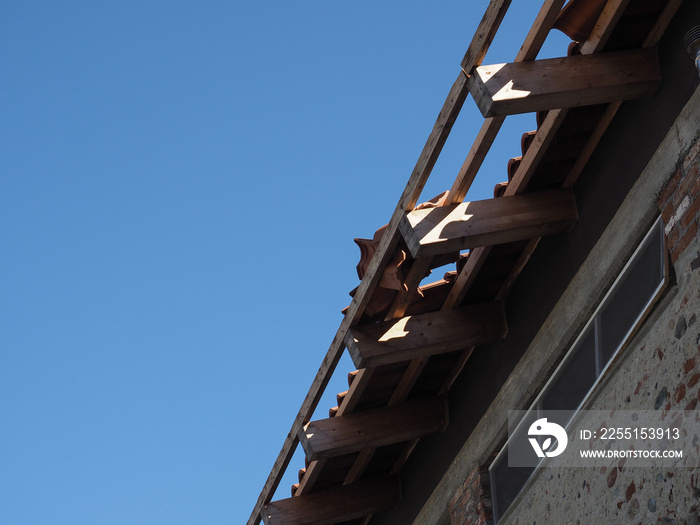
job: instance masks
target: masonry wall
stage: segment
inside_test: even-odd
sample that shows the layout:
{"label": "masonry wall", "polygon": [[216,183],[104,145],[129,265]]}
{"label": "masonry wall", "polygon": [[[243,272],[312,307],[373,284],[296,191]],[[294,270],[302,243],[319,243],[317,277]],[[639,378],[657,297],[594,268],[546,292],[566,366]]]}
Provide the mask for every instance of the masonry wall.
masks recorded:
{"label": "masonry wall", "polygon": [[[506,439],[506,421],[508,410],[526,408],[597,306],[605,291],[661,210],[669,225],[667,232],[674,271],[673,284],[605,380],[596,403],[614,402],[616,407],[650,407],[665,411],[666,406],[697,409],[698,389],[698,276],[700,269],[700,245],[691,232],[697,227],[697,176],[698,135],[700,128],[700,89],[696,89],[647,161],[633,186],[626,190],[624,200],[586,253],[586,257],[532,340],[525,342],[527,348],[498,391],[484,412],[479,411],[479,393],[476,375],[465,376],[473,394],[465,397],[465,406],[454,410],[452,419],[461,418],[460,424],[479,418],[413,520],[394,522],[430,525],[490,523],[489,488],[484,486],[485,478],[474,474],[489,464]],[[533,486],[502,523],[665,523],[691,523],[700,472],[664,473],[656,472],[653,478],[623,465],[610,465],[603,470],[569,471],[570,480],[542,473],[536,476]],[[602,160],[589,175],[613,181]],[[473,366],[474,374],[484,373],[483,368]],[[591,506],[599,510],[598,514],[589,514]],[[606,153],[616,152],[614,145]],[[641,513],[646,508],[650,515]]]}
{"label": "masonry wall", "polygon": [[[666,234],[677,282],[660,302],[631,345],[627,347],[606,379],[598,388],[594,401],[588,408],[595,410],[629,409],[658,410],[660,422],[668,410],[696,410],[700,401],[700,243],[697,235],[700,212],[700,179],[697,174],[700,163],[700,140],[681,161],[660,197],[659,204],[667,225]],[[542,469],[499,523],[517,525],[616,523],[645,524],[699,524],[697,513],[700,508],[700,468],[653,469],[626,466],[624,460],[618,460],[605,467]],[[452,524],[485,523],[482,512],[476,511],[475,502],[464,502],[454,497],[452,504]],[[458,516],[459,511],[470,505],[474,510],[469,516]]]}

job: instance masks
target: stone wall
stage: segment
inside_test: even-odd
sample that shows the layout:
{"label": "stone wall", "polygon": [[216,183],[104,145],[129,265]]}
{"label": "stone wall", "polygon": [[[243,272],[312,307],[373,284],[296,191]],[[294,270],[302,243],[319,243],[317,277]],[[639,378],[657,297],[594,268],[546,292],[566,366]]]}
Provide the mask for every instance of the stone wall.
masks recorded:
{"label": "stone wall", "polygon": [[[697,174],[700,163],[700,140],[681,161],[659,198],[659,206],[665,221],[668,246],[675,273],[675,283],[600,385],[589,409],[596,410],[628,409],[645,410],[658,410],[660,419],[670,410],[696,410],[700,397],[700,324],[696,321],[700,313],[700,242],[697,235],[700,216],[700,179]],[[547,525],[609,523],[652,524],[697,524],[700,505],[700,468],[655,469],[626,466],[623,459],[602,468],[579,468],[541,469],[527,488],[500,523],[516,525]],[[468,521],[453,521],[454,524],[472,523]]]}
{"label": "stone wall", "polygon": [[[658,197],[658,206],[664,219],[667,246],[673,268],[671,285],[646,322],[600,383],[588,409],[597,410],[658,410],[660,419],[670,410],[696,410],[700,399],[700,244],[698,234],[700,215],[700,141],[696,138],[688,151],[683,154]],[[610,523],[651,524],[697,524],[700,507],[700,468],[655,469],[626,466],[623,459],[604,467],[540,469],[500,523],[512,525],[546,525]],[[480,466],[472,469],[449,503],[451,525],[484,525],[492,522],[487,470]]]}
{"label": "stone wall", "polygon": [[[607,406],[665,411],[674,408],[697,409],[700,386],[700,323],[697,318],[700,307],[700,243],[693,233],[698,225],[697,199],[700,116],[700,88],[696,88],[611,219],[587,255],[515,367],[467,437],[414,519],[403,522],[420,525],[489,523],[490,515],[479,510],[490,506],[489,492],[474,486],[476,472],[484,471],[507,438],[507,410],[527,408],[573,341],[586,319],[591,315],[624,263],[661,211],[669,227],[666,232],[673,265],[672,284],[634,338],[606,374],[591,408]],[[700,504],[700,471],[653,471],[630,467],[620,463],[594,469],[563,469],[559,472],[540,470],[522,498],[518,499],[501,522],[510,524],[629,523],[693,523],[696,506]]]}

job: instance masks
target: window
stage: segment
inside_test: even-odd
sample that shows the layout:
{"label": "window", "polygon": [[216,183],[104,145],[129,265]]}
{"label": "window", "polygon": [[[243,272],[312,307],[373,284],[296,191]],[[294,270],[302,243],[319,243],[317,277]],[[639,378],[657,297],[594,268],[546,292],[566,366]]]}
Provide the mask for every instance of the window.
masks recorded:
{"label": "window", "polygon": [[[663,223],[659,218],[629,260],[578,337],[533,403],[519,428],[525,429],[538,418],[541,410],[565,410],[565,421],[556,421],[565,426],[588,397],[617,354],[631,338],[665,288],[668,278],[664,240]],[[525,467],[508,467],[508,451],[505,445],[489,468],[494,519],[497,523],[521,491],[536,469]]]}

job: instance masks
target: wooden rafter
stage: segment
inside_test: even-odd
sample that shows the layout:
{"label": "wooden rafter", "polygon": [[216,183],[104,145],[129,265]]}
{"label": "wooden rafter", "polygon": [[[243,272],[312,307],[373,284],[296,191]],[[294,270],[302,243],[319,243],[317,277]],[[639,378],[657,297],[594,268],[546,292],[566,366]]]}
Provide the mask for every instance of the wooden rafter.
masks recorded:
{"label": "wooden rafter", "polygon": [[309,421],[339,361],[345,347],[343,342],[348,329],[358,322],[381,276],[382,271],[392,254],[398,240],[398,224],[405,212],[415,207],[424,186],[468,94],[466,85],[467,77],[463,70],[469,71],[476,65],[480,65],[493,37],[483,39],[483,35],[494,35],[509,5],[511,0],[491,0],[463,62],[463,68],[451,89],[406,186],[377,250],[319,369],[264,486],[248,521],[248,525],[256,525],[260,522],[262,509],[276,490],[298,444],[297,435],[300,428]]}
{"label": "wooden rafter", "polygon": [[[498,119],[487,119],[479,136],[487,138],[481,142],[478,138],[463,166],[450,194],[450,203],[461,202],[465,195],[503,121],[501,117]],[[537,55],[565,0],[545,0],[541,9],[521,49],[515,60],[533,60]],[[464,69],[470,71],[473,67],[481,64],[491,40],[482,38],[484,34],[497,29],[509,2],[492,2],[489,6],[466,54],[462,65]],[[407,280],[408,293],[400,294],[387,319],[397,318],[402,316],[408,303],[406,298],[418,285],[422,277],[417,277],[421,272],[415,272],[414,280]],[[302,495],[312,488],[319,471],[323,468],[324,460],[311,463],[296,493]],[[340,410],[361,397],[366,381],[354,391],[352,388],[344,400]],[[460,361],[460,370],[472,349],[468,349],[464,353],[465,358]],[[372,369],[361,369],[360,373],[367,372],[363,377],[370,377]],[[262,501],[265,493],[271,493],[267,484],[258,502]],[[356,477],[363,468],[352,468]],[[453,373],[449,384],[450,386],[458,373]],[[400,402],[404,399],[395,396],[394,402]],[[312,385],[311,393],[316,385],[319,375]],[[366,456],[357,460],[366,464]],[[410,376],[409,379],[414,382],[417,376]],[[400,201],[405,201],[406,191]],[[363,309],[359,308],[355,314],[361,313]],[[293,449],[285,451],[289,456]],[[419,191],[415,198],[414,205],[418,199]],[[433,141],[430,137],[426,147]],[[378,271],[373,266],[369,271]],[[442,392],[450,390],[448,385]],[[257,522],[252,522],[255,510],[249,525]],[[284,447],[279,457],[285,453]],[[425,265],[429,265],[429,261],[424,261]],[[270,478],[275,473],[274,468]],[[375,257],[378,261],[380,256]]]}
{"label": "wooden rafter", "polygon": [[[286,440],[249,519],[248,525],[258,525],[263,509],[272,496],[287,466],[297,444],[296,431],[310,419],[344,348],[343,340],[347,330],[358,322],[380,276],[384,265],[396,246],[398,219],[415,204],[454,121],[465,96],[466,75],[460,75],[454,85],[392,217],[393,227],[379,248],[328,351],[294,422],[289,436]],[[461,203],[502,122],[502,117],[486,120],[480,134],[484,141],[475,143],[450,193],[450,203]],[[471,72],[472,67],[479,65],[509,2],[492,1],[476,33],[463,64],[465,73]],[[564,0],[546,0],[539,16],[518,56],[534,58],[551,25],[551,21],[560,10]],[[596,52],[602,46],[625,6],[626,1],[610,0],[609,7],[599,21],[587,47],[584,43],[584,52]],[[467,265],[468,270],[459,275],[451,294],[442,309],[448,309],[456,303],[455,296],[463,293],[473,279],[470,272],[477,272],[489,252],[488,247],[473,250]],[[670,0],[644,45],[646,47],[655,45],[682,0]],[[354,405],[361,396],[364,388],[359,388],[345,397],[343,404]],[[509,194],[520,193],[529,179],[522,176],[522,184],[508,185]],[[465,363],[469,353],[469,348],[464,353],[458,369]],[[541,140],[541,148],[545,150],[549,142]],[[322,469],[322,462],[313,462],[309,470],[316,464]],[[452,371],[450,385],[458,372]],[[314,485],[310,477],[307,490]],[[556,133],[556,125],[551,129],[551,134]]]}
{"label": "wooden rafter", "polygon": [[[485,120],[452,186],[448,199],[449,203],[454,204],[463,201],[506,117],[496,117]],[[546,0],[543,4],[538,15],[514,61],[519,62],[535,60],[543,44],[566,0]]]}
{"label": "wooden rafter", "polygon": [[[506,195],[514,195],[524,192],[530,180],[546,151],[567,115],[567,109],[556,109],[548,112],[547,116],[538,130],[532,143],[525,154],[515,174],[506,189]],[[609,0],[595,25],[592,35],[582,46],[582,50],[585,54],[596,53],[602,50],[613,29],[627,4],[628,0]],[[488,256],[489,248],[483,248],[470,256],[469,264],[462,269],[444,304],[443,309],[452,307],[461,303],[475,277],[473,272],[481,267]],[[676,5],[666,9],[661,17],[668,23],[672,17],[670,11],[675,11],[680,3],[676,0],[672,0]],[[510,275],[508,281],[514,281],[527,261],[520,260],[518,264],[519,271]],[[644,47],[653,47],[659,40],[647,40]],[[660,37],[664,30],[655,26],[653,32]],[[596,131],[598,141],[607,126]],[[591,144],[590,153],[597,144],[597,141]],[[581,170],[587,158],[579,165]],[[619,107],[619,102],[610,105]],[[573,184],[573,177],[569,184]]]}
{"label": "wooden rafter", "polygon": [[574,56],[526,62],[481,66],[476,68],[469,82],[470,92],[485,118],[505,115],[614,102],[648,97],[652,95],[661,81],[661,73],[656,51],[652,49],[635,49],[616,52]]}
{"label": "wooden rafter", "polygon": [[298,444],[297,435],[302,426],[309,422],[334,371],[345,349],[344,340],[348,329],[359,321],[369,300],[381,277],[382,271],[392,256],[398,240],[398,224],[406,211],[414,208],[422,190],[452,127],[468,93],[466,86],[466,74],[460,72],[439,114],[436,122],[389,223],[375,254],[339,328],[327,352],[298,413],[249,519],[248,525],[256,525],[260,522],[262,509],[269,501],[277,488]]}
{"label": "wooden rafter", "polygon": [[399,404],[311,422],[303,428],[299,436],[308,460],[314,460],[358,452],[366,448],[372,448],[399,443],[443,431],[446,427],[448,420],[447,402],[445,397],[430,397]]}
{"label": "wooden rafter", "polygon": [[350,354],[357,368],[385,365],[462,349],[501,339],[507,334],[507,327],[502,303],[487,303],[449,310],[404,317],[400,319],[358,326],[349,331],[346,342]]}
{"label": "wooden rafter", "polygon": [[569,230],[578,218],[573,192],[569,190],[548,190],[543,191],[440,207],[429,210],[420,210],[407,214],[400,227],[405,241],[414,257],[440,254],[478,247],[500,244],[565,232]]}
{"label": "wooden rafter", "polygon": [[265,525],[326,525],[360,518],[384,510],[390,509],[399,503],[401,499],[400,482],[398,476],[388,477],[315,492],[301,496],[279,500],[266,505],[262,511],[262,517]]}
{"label": "wooden rafter", "polygon": [[[353,412],[357,403],[361,397],[359,393],[364,392],[365,388],[369,383],[374,373],[374,369],[365,368],[358,371],[348,391],[338,409],[336,417]],[[311,461],[294,495],[300,496],[309,492],[313,486],[318,476],[324,467],[326,460],[321,458],[321,460]]]}

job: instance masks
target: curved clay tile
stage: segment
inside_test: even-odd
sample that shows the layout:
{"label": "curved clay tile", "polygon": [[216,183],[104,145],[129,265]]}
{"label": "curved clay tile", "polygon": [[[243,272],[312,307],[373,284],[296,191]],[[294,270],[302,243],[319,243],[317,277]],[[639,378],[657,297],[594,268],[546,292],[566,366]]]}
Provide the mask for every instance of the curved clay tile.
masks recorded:
{"label": "curved clay tile", "polygon": [[563,32],[573,40],[581,42],[587,39],[606,4],[606,0],[570,0],[562,10],[555,22],[553,27]]}
{"label": "curved clay tile", "polygon": [[521,137],[521,147],[522,155],[524,156],[534,140],[537,130],[524,133]]}
{"label": "curved clay tile", "polygon": [[413,210],[418,210],[438,207],[443,205],[447,202],[447,198],[449,194],[449,191],[446,191],[433,198],[426,202],[418,204]]}
{"label": "curved clay tile", "polygon": [[510,159],[509,159],[507,167],[508,181],[512,180],[512,179],[516,172],[522,161],[522,157],[515,157]]}
{"label": "curved clay tile", "polygon": [[567,56],[574,56],[581,55],[581,46],[580,42],[576,41],[572,41],[569,45],[567,49]]}
{"label": "curved clay tile", "polygon": [[[398,291],[377,286],[375,289],[368,303],[365,308],[365,314],[371,318],[381,316],[382,313],[387,311],[396,298]],[[357,287],[348,294],[352,297],[356,294]],[[349,307],[346,307],[340,311],[344,316],[347,312]]]}
{"label": "curved clay tile", "polygon": [[432,312],[439,310],[444,303],[455,280],[442,279],[420,287],[421,296],[419,297],[410,304],[405,315],[417,315],[425,313]]}
{"label": "curved clay tile", "polygon": [[508,182],[503,182],[496,184],[494,188],[494,198],[498,198],[503,196],[505,193],[506,189],[508,185]]}
{"label": "curved clay tile", "polygon": [[348,393],[348,391],[344,391],[336,394],[336,399],[338,406],[342,405],[343,400],[344,400]]}
{"label": "curved clay tile", "polygon": [[[388,310],[395,299],[397,291],[408,291],[405,282],[405,264],[408,259],[408,254],[405,250],[398,248],[384,270],[380,280],[365,309],[365,313],[371,317],[379,316]],[[360,250],[360,260],[355,268],[361,281],[368,269],[372,259],[386,230],[387,224],[377,230],[372,239],[366,239],[358,238],[354,239]],[[414,210],[433,208],[445,205],[450,192],[446,191],[428,201],[417,205]],[[343,314],[347,313],[347,308],[342,310]],[[349,295],[354,296],[355,289]],[[452,258],[456,260],[457,254]],[[439,263],[444,264],[450,261]],[[420,297],[420,288],[418,292]]]}
{"label": "curved clay tile", "polygon": [[[401,267],[407,258],[407,253],[400,249],[395,252],[393,259],[387,265],[382,275],[379,286],[393,290],[405,290],[405,286],[403,283],[403,274]],[[378,247],[386,227],[385,226],[376,231],[373,239],[369,239],[355,238],[354,241],[361,250],[360,261],[356,267],[357,274],[360,280],[363,278]]]}
{"label": "curved clay tile", "polygon": [[[362,280],[367,270],[388,225],[384,225],[375,232],[372,239],[355,238],[354,241],[360,249],[360,260],[357,265],[356,268],[359,279]],[[404,251],[402,257],[397,253],[387,267],[384,272],[380,286],[392,289],[403,290],[403,285],[396,282],[398,275],[397,269],[406,260],[407,256]],[[417,205],[413,210],[418,210],[439,207],[446,203],[449,192],[446,191],[428,201]]]}

